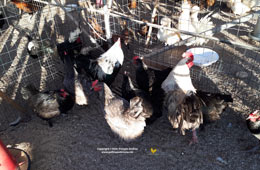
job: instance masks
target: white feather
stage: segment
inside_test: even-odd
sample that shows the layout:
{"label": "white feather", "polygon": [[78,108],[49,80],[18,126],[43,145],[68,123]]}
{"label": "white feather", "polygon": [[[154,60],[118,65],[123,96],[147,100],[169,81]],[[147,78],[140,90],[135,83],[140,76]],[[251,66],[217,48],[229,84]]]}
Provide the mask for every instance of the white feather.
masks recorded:
{"label": "white feather", "polygon": [[97,59],[98,64],[101,68],[104,73],[108,74],[112,74],[115,66],[116,62],[119,62],[121,66],[122,65],[124,60],[124,54],[122,49],[121,46],[120,37],[115,44],[114,42],[114,45],[104,53]]}
{"label": "white feather", "polygon": [[[191,32],[195,32],[195,29],[191,23],[190,13],[191,9],[191,8],[190,4],[186,1],[184,2],[183,3],[181,7],[182,11],[179,17],[178,21],[178,25],[177,27],[179,30]],[[189,35],[181,34],[181,37],[183,40],[192,37]]]}
{"label": "white feather", "polygon": [[70,31],[69,39],[70,44],[71,43],[75,42],[81,33],[81,30],[79,28],[75,28],[77,29],[71,32]]}
{"label": "white feather", "polygon": [[248,1],[243,1],[243,2],[240,0],[228,0],[226,3],[229,8],[231,8],[232,12],[237,15],[243,15],[251,10],[251,6],[253,6],[258,3],[259,5],[259,2],[255,2],[255,3],[251,1],[250,2]]}
{"label": "white feather", "polygon": [[188,60],[188,58],[183,58],[183,59],[178,62],[178,63],[169,74],[162,84],[161,87],[167,94],[170,91],[180,88],[185,94],[189,91],[197,92],[196,91],[196,90],[192,83],[190,75],[190,70],[187,65],[186,63]]}
{"label": "white feather", "polygon": [[[198,17],[198,13],[200,10],[200,8],[196,5],[192,7],[191,14],[191,22],[192,26],[196,29],[194,31],[199,34],[200,33],[204,32],[213,28],[214,26],[213,22],[212,22],[210,17],[209,17],[213,12],[213,11],[208,14],[199,20]],[[195,42],[191,43],[192,44],[198,45],[202,45],[202,44],[207,42],[207,39],[201,38],[196,38]]]}
{"label": "white feather", "polygon": [[31,51],[34,46],[35,46],[33,42],[31,40],[28,44],[28,50]]}
{"label": "white feather", "polygon": [[174,32],[175,31],[168,30],[164,28],[165,27],[166,27],[170,28],[171,26],[171,19],[166,17],[165,17],[161,19],[161,23],[159,23],[163,26],[165,26],[162,28],[160,28],[157,34],[157,38],[161,41],[165,43],[165,45],[171,45],[175,43],[180,41],[180,37],[179,34]]}

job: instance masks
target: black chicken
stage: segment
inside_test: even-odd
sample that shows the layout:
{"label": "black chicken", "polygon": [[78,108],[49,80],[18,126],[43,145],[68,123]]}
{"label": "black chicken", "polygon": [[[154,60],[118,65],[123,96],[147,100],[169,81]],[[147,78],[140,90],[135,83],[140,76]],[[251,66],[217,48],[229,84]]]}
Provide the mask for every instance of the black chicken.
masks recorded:
{"label": "black chicken", "polygon": [[248,151],[246,152],[252,152],[258,150],[260,147],[260,110],[257,110],[252,113],[250,114],[249,115],[246,121],[247,125],[248,128],[251,133],[259,140],[259,144],[255,147],[251,149]]}
{"label": "black chicken", "polygon": [[97,83],[99,83],[97,81],[91,82],[91,79],[84,74],[77,74],[79,73],[75,70],[74,65],[72,61],[72,57],[69,54],[71,53],[65,53],[67,54],[62,56],[64,60],[65,66],[64,65],[65,74],[63,82],[66,92],[67,91],[72,95],[75,97],[75,103],[79,105],[87,105],[89,102],[89,98],[90,94],[94,91],[98,91],[101,89],[100,88]]}
{"label": "black chicken", "polygon": [[108,85],[111,85],[113,82],[116,76],[120,70],[124,60],[124,54],[122,49],[121,46],[120,38],[114,43],[115,44],[104,53],[100,55],[101,56],[95,59],[91,59],[94,57],[90,54],[94,51],[90,51],[87,55],[82,55],[77,56],[75,60],[77,69],[80,73],[82,69],[83,70],[84,70],[88,76],[92,77],[92,79],[102,81],[100,82],[104,82]]}
{"label": "black chicken", "polygon": [[154,83],[155,76],[154,75],[154,71],[148,68],[148,67],[142,60],[139,56],[132,57],[134,62],[137,66],[136,73],[136,82],[139,88],[149,93],[153,83]]}
{"label": "black chicken", "polygon": [[220,114],[225,110],[228,105],[228,103],[232,103],[233,101],[233,99],[231,95],[216,93],[209,93],[198,90],[197,89],[196,94],[201,100],[204,105],[204,107],[202,107],[203,119],[203,123],[205,124],[213,122],[220,119]]}
{"label": "black chicken", "polygon": [[130,77],[128,72],[124,72],[122,87],[122,97],[128,101],[129,103],[131,99],[138,96],[139,97],[143,100],[142,104],[143,110],[143,114],[148,116],[145,117],[151,117],[153,113],[153,107],[151,103],[150,96],[150,94],[149,93],[144,91],[140,89],[135,88]]}
{"label": "black chicken", "polygon": [[161,87],[162,82],[164,81],[170,72],[171,72],[172,68],[168,68],[161,70],[156,70],[149,68],[148,67],[143,61],[142,57],[136,56],[133,59],[135,64],[137,65],[136,74],[136,82],[139,88],[146,92],[151,94],[151,102],[153,107],[153,111],[154,111],[152,115],[148,120],[147,118],[147,124],[151,124],[158,118],[162,116],[162,109],[164,96],[164,92],[162,88]]}
{"label": "black chicken", "polygon": [[38,114],[36,115],[43,119],[48,121],[50,127],[52,127],[52,124],[51,119],[55,117],[60,115],[62,113],[66,113],[70,110],[71,110],[74,105],[74,98],[67,92],[63,89],[57,90],[52,91],[40,92],[32,85],[27,85],[29,86],[24,87],[21,89],[21,93],[23,97],[25,100],[29,100],[29,104],[33,107],[33,110]]}
{"label": "black chicken", "polygon": [[68,40],[65,41],[65,42],[58,44],[57,43],[57,48],[58,54],[63,62],[64,62],[64,56],[67,55],[72,56],[70,57],[77,55],[81,51],[82,47],[82,43],[80,38],[81,30],[78,28],[77,27],[74,31],[70,32]]}

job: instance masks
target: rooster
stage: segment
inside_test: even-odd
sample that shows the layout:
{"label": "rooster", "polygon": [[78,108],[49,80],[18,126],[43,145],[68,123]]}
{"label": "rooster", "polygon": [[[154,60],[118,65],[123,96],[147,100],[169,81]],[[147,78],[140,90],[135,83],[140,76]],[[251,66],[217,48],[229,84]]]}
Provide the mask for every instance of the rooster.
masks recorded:
{"label": "rooster", "polygon": [[89,102],[89,97],[93,91],[99,91],[100,89],[99,85],[97,80],[92,82],[91,82],[90,78],[83,74],[77,74],[79,73],[75,70],[74,65],[72,61],[72,57],[69,54],[65,53],[67,54],[63,56],[65,65],[64,71],[65,69],[65,76],[63,82],[66,92],[67,91],[72,95],[75,97],[75,103],[79,105],[87,105]]}
{"label": "rooster", "polygon": [[29,103],[40,118],[41,118],[48,121],[50,127],[52,127],[52,124],[51,119],[55,117],[60,115],[62,113],[66,113],[70,110],[71,110],[74,105],[74,99],[68,92],[63,89],[50,91],[43,92],[39,92],[33,85],[29,85],[21,89],[21,93],[23,97],[25,100],[29,100]]}
{"label": "rooster", "polygon": [[57,45],[57,50],[60,57],[63,62],[64,62],[64,56],[66,55],[73,56],[73,57],[78,54],[79,54],[82,48],[82,43],[80,38],[81,30],[78,28],[77,27],[74,31],[70,32],[68,40],[67,40],[64,42]]}
{"label": "rooster", "polygon": [[102,54],[96,59],[90,59],[93,57],[90,52],[86,55],[82,55],[77,56],[75,60],[77,69],[80,70],[84,69],[83,70],[95,80],[97,79],[98,80],[104,82],[108,85],[111,85],[115,78],[118,73],[119,72],[124,60],[124,53],[121,47],[120,37],[118,39],[111,48],[109,48],[106,52]]}
{"label": "rooster", "polygon": [[259,145],[257,145],[257,146],[253,148],[248,151],[249,152],[255,151],[260,148],[260,110],[257,110],[252,113],[250,114],[249,115],[246,120],[247,126],[249,130],[259,141]]}
{"label": "rooster", "polygon": [[45,6],[47,5],[44,3],[42,3],[38,1],[36,2],[32,0],[26,0],[28,1],[20,0],[11,0],[11,1],[17,8],[22,10],[22,11],[30,14],[31,15],[41,9]]}
{"label": "rooster", "polygon": [[122,98],[118,97],[115,96],[107,85],[104,82],[104,92],[103,92],[105,100],[104,105],[105,118],[112,131],[118,135],[123,139],[127,141],[133,140],[142,135],[143,132],[146,125],[145,119],[150,117],[150,114],[146,114],[144,111],[143,104],[143,99],[137,96],[131,99],[130,102]]}
{"label": "rooster", "polygon": [[193,54],[189,52],[185,52],[187,53],[183,53],[182,57],[185,57],[177,63],[177,64],[172,70],[167,77],[163,82],[161,86],[162,88],[166,93],[177,88],[181,88],[181,91],[182,89],[185,95],[188,91],[191,91],[196,92],[196,90],[192,83],[190,75],[190,68],[194,65],[193,60]]}
{"label": "rooster", "polygon": [[209,123],[219,119],[221,114],[227,106],[227,102],[233,102],[232,95],[207,93],[202,91],[196,90],[192,83],[190,76],[189,68],[193,65],[193,56],[191,52],[187,52],[183,54],[184,58],[178,62],[179,63],[175,66],[161,86],[165,93],[164,104],[164,110],[168,112],[168,118],[172,124],[173,128],[178,128],[181,134],[185,136],[185,130],[192,129],[193,133],[192,142],[191,140],[190,144],[198,142],[196,131],[200,126],[204,122]]}

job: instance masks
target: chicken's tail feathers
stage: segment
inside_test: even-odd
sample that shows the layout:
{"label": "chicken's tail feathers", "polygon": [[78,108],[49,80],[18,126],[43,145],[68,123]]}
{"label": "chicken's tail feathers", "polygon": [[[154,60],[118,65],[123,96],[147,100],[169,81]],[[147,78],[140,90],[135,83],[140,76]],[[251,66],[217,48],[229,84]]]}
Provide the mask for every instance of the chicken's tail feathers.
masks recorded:
{"label": "chicken's tail feathers", "polygon": [[233,100],[233,99],[231,95],[229,94],[218,94],[220,98],[226,102],[231,102],[232,104]]}
{"label": "chicken's tail feathers", "polygon": [[28,84],[30,85],[27,85],[21,88],[21,92],[23,99],[27,100],[32,96],[38,93],[39,93],[39,92],[33,84]]}
{"label": "chicken's tail feathers", "polygon": [[207,98],[208,99],[212,98],[210,97],[217,98],[218,98],[224,101],[225,102],[233,102],[233,100],[232,95],[228,94],[215,93],[211,93],[198,90],[196,92],[198,95],[199,96],[203,99]]}

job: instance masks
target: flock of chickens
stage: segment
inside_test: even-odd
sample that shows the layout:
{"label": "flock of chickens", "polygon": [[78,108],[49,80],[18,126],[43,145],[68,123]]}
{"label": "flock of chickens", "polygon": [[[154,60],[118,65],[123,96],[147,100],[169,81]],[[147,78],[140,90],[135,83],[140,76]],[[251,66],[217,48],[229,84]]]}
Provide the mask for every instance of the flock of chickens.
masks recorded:
{"label": "flock of chickens", "polygon": [[[62,43],[57,45],[56,51],[64,65],[65,75],[64,73],[63,89],[41,92],[31,85],[22,88],[21,93],[24,99],[28,101],[37,115],[43,119],[48,121],[51,127],[53,118],[67,112],[72,109],[74,105],[87,105],[94,104],[90,101],[97,100],[102,103],[104,113],[104,117],[112,131],[126,141],[134,140],[142,135],[146,126],[151,124],[164,114],[167,114],[170,122],[173,128],[178,130],[180,134],[185,135],[185,130],[192,130],[193,134],[190,144],[197,143],[198,141],[196,130],[208,123],[214,122],[219,119],[221,114],[225,109],[234,100],[230,94],[210,93],[201,90],[197,90],[193,85],[190,75],[190,69],[193,65],[193,54],[189,52],[183,53],[182,58],[174,68],[170,68],[160,71],[151,69],[143,62],[143,58],[138,56],[133,57],[133,63],[136,68],[135,74],[137,87],[134,85],[127,71],[124,71],[121,89],[121,97],[113,93],[110,88],[118,74],[124,63],[124,59],[127,55],[128,49],[125,43],[118,37],[113,37],[111,42],[101,47],[88,50],[83,46],[80,37],[81,31],[78,27],[76,30],[70,33],[69,39]],[[255,125],[260,123],[260,116],[258,111],[251,113],[247,121],[249,129],[255,134]],[[28,51],[30,55],[33,53],[33,57],[41,57],[40,54],[41,49],[32,38],[28,44]]]}
{"label": "flock of chickens", "polygon": [[[185,130],[192,130],[193,134],[190,144],[198,142],[196,131],[200,127],[220,119],[220,115],[233,100],[232,96],[228,94],[210,93],[201,90],[197,90],[193,85],[190,75],[190,69],[193,65],[193,54],[189,52],[183,53],[182,58],[174,68],[170,68],[160,71],[148,68],[141,57],[137,56],[133,57],[133,62],[136,67],[136,81],[137,87],[133,84],[128,72],[124,71],[122,86],[122,92],[121,97],[114,94],[110,88],[124,63],[124,58],[127,54],[127,44],[119,37],[113,37],[110,43],[98,48],[87,50],[83,46],[80,37],[81,31],[78,27],[76,30],[70,33],[69,39],[62,43],[57,45],[52,51],[58,55],[63,63],[65,72],[63,83],[63,89],[41,92],[36,89],[32,84],[21,88],[21,93],[26,101],[27,100],[39,117],[48,121],[51,127],[53,118],[72,109],[75,104],[80,105],[89,105],[91,100],[100,100],[103,104],[104,117],[112,131],[127,141],[135,139],[143,134],[145,127],[151,124],[164,113],[168,115],[169,120],[174,129],[178,129],[181,135],[185,135]],[[198,19],[199,6],[192,7],[188,1],[184,0],[182,7],[178,29],[193,32],[200,33],[209,28],[201,28],[205,22],[213,28],[213,24],[207,16],[199,20]],[[168,45],[172,44],[179,40],[188,38],[187,35],[177,34],[162,28],[158,31],[157,38]],[[249,115],[247,119],[247,124],[250,131],[260,140],[260,111],[257,110]],[[42,56],[42,47],[32,38],[28,35],[28,53],[33,58],[37,58]],[[19,0],[10,0],[19,8],[27,12],[25,6],[22,6]],[[160,23],[166,27],[170,27],[170,20],[167,18],[162,18]],[[237,0],[229,0],[231,9],[236,6]],[[243,4],[245,1],[238,0]],[[256,5],[259,1],[254,1]]]}

